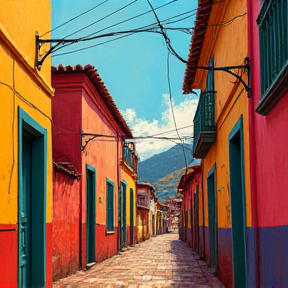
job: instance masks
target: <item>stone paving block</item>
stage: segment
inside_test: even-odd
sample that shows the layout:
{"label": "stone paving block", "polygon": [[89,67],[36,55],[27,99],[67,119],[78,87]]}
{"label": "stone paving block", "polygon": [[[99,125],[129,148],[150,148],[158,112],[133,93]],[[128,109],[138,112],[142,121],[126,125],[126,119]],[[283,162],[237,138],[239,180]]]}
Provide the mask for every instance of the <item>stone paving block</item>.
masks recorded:
{"label": "stone paving block", "polygon": [[[178,239],[178,235],[170,233],[157,236],[136,246],[132,249],[128,249],[121,255],[117,255],[97,264],[87,271],[82,271],[54,283],[52,288],[67,288],[86,287],[93,288],[126,287],[130,288],[161,287],[172,287],[211,288],[211,283],[221,283],[202,259],[185,244]],[[222,286],[216,286],[212,288],[223,288]]]}

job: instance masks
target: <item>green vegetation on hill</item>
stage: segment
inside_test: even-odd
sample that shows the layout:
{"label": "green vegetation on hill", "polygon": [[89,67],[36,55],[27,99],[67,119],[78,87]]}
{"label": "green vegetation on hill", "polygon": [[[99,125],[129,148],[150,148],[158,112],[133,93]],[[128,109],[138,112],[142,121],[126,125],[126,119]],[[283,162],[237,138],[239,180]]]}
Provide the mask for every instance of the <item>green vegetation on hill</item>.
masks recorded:
{"label": "green vegetation on hill", "polygon": [[[144,161],[139,162],[138,167],[138,174],[140,182],[147,182],[153,184],[156,190],[157,196],[160,200],[166,200],[170,198],[176,196],[177,189],[177,185],[181,177],[185,172],[185,161],[182,146],[179,144],[174,146],[168,150],[162,153],[153,156]],[[191,164],[192,158],[192,145],[184,144],[187,165]]]}

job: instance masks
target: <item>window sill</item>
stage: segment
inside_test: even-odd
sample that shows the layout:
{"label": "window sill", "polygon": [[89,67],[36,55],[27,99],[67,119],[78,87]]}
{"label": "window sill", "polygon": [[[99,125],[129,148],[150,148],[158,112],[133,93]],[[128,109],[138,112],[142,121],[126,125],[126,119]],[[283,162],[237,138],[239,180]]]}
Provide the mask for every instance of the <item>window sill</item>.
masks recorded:
{"label": "window sill", "polygon": [[287,87],[288,71],[288,62],[287,60],[285,64],[274,81],[270,87],[263,96],[258,105],[256,109],[256,112],[264,116],[266,116],[281,99],[285,94],[287,90],[288,86]]}
{"label": "window sill", "polygon": [[106,231],[106,235],[111,235],[117,233],[114,231]]}

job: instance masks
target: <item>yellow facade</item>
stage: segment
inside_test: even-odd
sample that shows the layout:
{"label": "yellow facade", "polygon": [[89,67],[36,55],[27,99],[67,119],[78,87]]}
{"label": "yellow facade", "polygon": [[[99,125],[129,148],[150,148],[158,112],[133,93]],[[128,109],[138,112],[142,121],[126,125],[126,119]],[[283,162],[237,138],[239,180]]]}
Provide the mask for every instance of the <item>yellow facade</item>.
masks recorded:
{"label": "yellow facade", "polygon": [[[137,177],[133,170],[124,162],[121,166],[121,181],[125,181],[126,187],[126,225],[135,227],[136,225],[136,204],[137,198],[136,181]],[[133,222],[131,226],[130,219],[131,219],[130,214],[130,207],[131,203],[130,198],[130,189],[132,189],[134,194],[134,199],[133,204],[134,202],[134,209],[133,207],[134,213],[134,218],[133,216],[134,224]]]}
{"label": "yellow facade", "polygon": [[[205,206],[208,207],[207,184],[208,173],[216,162],[216,180],[217,202],[217,219],[219,228],[231,228],[230,180],[229,157],[229,135],[232,130],[242,115],[243,119],[243,134],[245,183],[246,225],[251,226],[250,178],[249,155],[248,97],[248,95],[241,83],[235,83],[235,77],[223,71],[214,71],[215,101],[216,141],[209,151],[202,163],[203,169],[203,184],[205,199]],[[210,27],[207,29],[198,66],[208,66],[211,56],[214,55],[214,67],[222,67],[229,66],[244,65],[244,58],[247,57],[248,50],[247,37],[247,16],[245,13],[247,9],[245,0],[229,1],[226,0],[214,5],[210,16],[209,23]],[[195,80],[192,88],[198,88],[205,91],[207,71],[198,69]],[[239,15],[243,15],[227,25],[213,25],[228,21]],[[208,226],[208,209],[205,209],[205,226]],[[247,82],[247,77],[243,74],[243,79]],[[243,70],[238,72],[242,74]]]}
{"label": "yellow facade", "polygon": [[[27,1],[21,0],[17,1],[3,0],[0,4],[0,57],[1,61],[0,76],[0,93],[1,97],[0,114],[0,130],[1,138],[0,161],[0,197],[1,201],[0,212],[0,224],[14,224],[18,222],[18,156],[18,107],[25,111],[34,121],[47,130],[47,149],[46,153],[47,161],[47,174],[46,185],[47,189],[46,208],[46,222],[52,222],[52,170],[51,111],[51,98],[53,95],[53,91],[51,87],[51,58],[47,57],[41,71],[37,71],[35,64],[36,47],[35,38],[36,33],[43,34],[51,29],[51,5],[49,0],[44,0],[40,1],[34,0],[30,0],[27,8]],[[49,45],[44,44],[41,51],[49,50]],[[50,38],[50,32],[45,37]]]}

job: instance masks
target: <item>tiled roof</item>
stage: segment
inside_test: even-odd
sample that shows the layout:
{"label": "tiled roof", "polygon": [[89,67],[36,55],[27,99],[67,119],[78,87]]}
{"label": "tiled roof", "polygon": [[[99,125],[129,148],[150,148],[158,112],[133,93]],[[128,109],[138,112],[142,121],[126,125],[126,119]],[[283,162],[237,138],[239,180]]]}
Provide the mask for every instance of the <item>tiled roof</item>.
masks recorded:
{"label": "tiled roof", "polygon": [[149,183],[145,183],[141,182],[143,183],[137,183],[137,187],[149,187],[151,189],[155,190],[153,185]]}
{"label": "tiled roof", "polygon": [[191,92],[191,87],[194,81],[197,69],[195,68],[198,64],[205,35],[211,11],[212,10],[213,0],[198,0],[198,9],[194,29],[189,51],[188,59],[188,63],[186,67],[182,90],[184,95]]}
{"label": "tiled roof", "polygon": [[177,189],[184,189],[187,184],[193,179],[193,173],[188,173],[190,174],[184,174],[181,178],[177,186]]}
{"label": "tiled roof", "polygon": [[79,65],[73,66],[67,65],[69,66],[64,66],[60,64],[59,66],[51,68],[51,73],[55,75],[59,74],[78,73],[85,73],[92,83],[105,103],[112,114],[117,123],[121,126],[125,133],[125,136],[133,138],[132,132],[131,131],[127,124],[116,105],[113,99],[105,85],[98,72],[95,67],[89,64],[84,66]]}
{"label": "tiled roof", "polygon": [[77,169],[76,165],[68,162],[57,162],[59,163],[53,162],[54,165],[56,169],[74,177],[78,179],[82,176],[81,175],[77,170]]}

